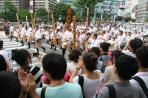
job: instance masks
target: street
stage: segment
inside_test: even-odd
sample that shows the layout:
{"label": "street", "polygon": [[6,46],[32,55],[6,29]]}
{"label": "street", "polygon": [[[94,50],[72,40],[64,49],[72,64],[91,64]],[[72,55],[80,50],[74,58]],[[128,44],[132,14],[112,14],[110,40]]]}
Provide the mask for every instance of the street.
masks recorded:
{"label": "street", "polygon": [[[4,31],[0,31],[0,40],[3,40],[4,44],[4,48],[9,52],[10,55],[12,53],[10,52],[14,49],[27,49],[28,50],[31,54],[31,55],[33,54],[32,53],[36,52],[35,46],[32,44],[31,43],[31,48],[29,49],[26,48],[28,48],[27,44],[26,42],[24,46],[21,46],[21,43],[18,41],[17,43],[15,39],[14,38],[11,42],[10,39],[5,37],[5,35]],[[41,60],[42,62],[42,59],[44,56],[45,55],[48,53],[53,52],[57,53],[61,53],[61,51],[59,47],[58,46],[57,50],[54,50],[50,49],[50,45],[45,44],[47,43],[42,43],[43,47],[47,48],[46,49],[46,50],[45,54],[42,49],[40,49],[40,53],[39,57],[34,57],[32,56],[32,63],[31,65],[34,66],[34,65],[37,66],[42,67]],[[12,66],[13,68],[17,68],[18,66],[14,60]],[[68,56],[67,58],[68,51],[65,56],[65,57],[68,62]]]}

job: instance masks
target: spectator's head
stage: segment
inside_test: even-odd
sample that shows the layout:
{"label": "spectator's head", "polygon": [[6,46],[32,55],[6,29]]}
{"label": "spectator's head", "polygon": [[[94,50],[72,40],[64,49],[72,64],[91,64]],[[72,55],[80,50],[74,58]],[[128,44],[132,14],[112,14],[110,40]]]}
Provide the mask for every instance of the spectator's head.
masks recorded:
{"label": "spectator's head", "polygon": [[139,48],[136,50],[136,56],[141,66],[140,67],[144,68],[148,68],[148,58],[147,60],[148,56],[148,47],[144,46]]}
{"label": "spectator's head", "polygon": [[93,39],[96,40],[98,36],[97,34],[93,34]]}
{"label": "spectator's head", "polygon": [[143,41],[140,39],[136,38],[132,40],[130,40],[129,46],[129,50],[134,53],[135,53],[137,49],[143,46]]}
{"label": "spectator's head", "polygon": [[5,71],[1,71],[0,74],[0,89],[1,87],[0,92],[0,98],[19,98],[19,96],[21,92],[21,88],[20,83],[17,76],[13,73],[11,72]]}
{"label": "spectator's head", "polygon": [[113,64],[115,64],[115,61],[122,55],[124,54],[119,50],[114,50],[112,53],[112,58],[113,62],[112,60]]}
{"label": "spectator's head", "polygon": [[82,56],[82,58],[84,65],[86,69],[87,70],[92,72],[97,69],[98,59],[97,55],[95,53],[91,52],[84,52]]}
{"label": "spectator's head", "polygon": [[90,50],[90,52],[94,52],[99,58],[100,56],[100,51],[99,47],[92,47]]}
{"label": "spectator's head", "polygon": [[116,72],[118,75],[120,79],[125,80],[130,80],[132,76],[136,74],[138,71],[138,67],[139,69],[138,63],[136,59],[130,56],[126,55],[121,55],[115,62],[115,66]]}
{"label": "spectator's head", "polygon": [[79,49],[73,49],[69,55],[69,60],[73,61],[74,62],[78,63],[79,56],[81,56],[81,50]]}
{"label": "spectator's head", "polygon": [[31,56],[29,52],[28,51],[28,50],[23,49],[19,50],[15,49],[16,50],[12,50],[12,60],[15,60],[17,64],[23,68],[28,68],[28,67],[31,62]]}
{"label": "spectator's head", "polygon": [[0,50],[3,49],[3,42],[4,41],[0,40]]}
{"label": "spectator's head", "polygon": [[0,71],[6,71],[7,70],[7,66],[8,66],[4,57],[0,54]]}
{"label": "spectator's head", "polygon": [[108,52],[109,51],[110,43],[104,42],[100,44],[100,49],[101,53]]}
{"label": "spectator's head", "polygon": [[118,34],[123,35],[123,31],[122,30],[118,32],[120,33]]}
{"label": "spectator's head", "polygon": [[50,53],[46,55],[45,55],[42,61],[43,68],[44,70],[44,74],[48,76],[47,77],[50,79],[48,80],[58,80],[56,81],[61,80],[63,79],[66,72],[67,64],[65,59],[62,55],[54,53]]}

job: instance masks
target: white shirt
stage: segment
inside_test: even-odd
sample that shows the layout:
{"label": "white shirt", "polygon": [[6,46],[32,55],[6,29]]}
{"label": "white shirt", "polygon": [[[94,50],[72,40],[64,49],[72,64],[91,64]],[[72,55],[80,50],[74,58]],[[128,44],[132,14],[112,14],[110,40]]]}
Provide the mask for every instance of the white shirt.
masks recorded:
{"label": "white shirt", "polygon": [[37,39],[41,39],[42,35],[40,30],[37,30],[35,34],[35,38]]}
{"label": "white shirt", "polygon": [[91,42],[91,44],[90,48],[95,47],[100,47],[100,43],[98,39],[94,40]]}
{"label": "white shirt", "polygon": [[13,32],[14,31],[14,27],[12,26],[10,26],[10,32]]}
{"label": "white shirt", "polygon": [[[134,76],[137,76],[141,78],[143,78],[141,79],[145,82],[147,89],[148,87],[148,72],[139,72]],[[131,81],[130,79],[130,82],[136,85],[138,85],[140,84],[136,81],[132,79]]]}
{"label": "white shirt", "polygon": [[125,43],[126,42],[126,38],[123,34],[122,36],[118,36],[116,40],[118,44],[119,47],[121,44],[121,43]]}

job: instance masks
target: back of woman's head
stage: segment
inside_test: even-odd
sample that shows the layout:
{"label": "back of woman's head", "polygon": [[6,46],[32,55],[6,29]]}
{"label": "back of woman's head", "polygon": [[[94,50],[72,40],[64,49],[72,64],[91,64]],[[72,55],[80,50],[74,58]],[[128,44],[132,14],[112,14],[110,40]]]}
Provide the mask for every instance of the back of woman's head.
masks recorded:
{"label": "back of woman's head", "polygon": [[[17,64],[18,64],[22,67],[24,67],[28,66],[31,61],[31,57],[29,52],[28,51],[24,49],[19,50],[15,49],[17,50],[12,50],[12,60],[15,60]],[[30,61],[29,62],[29,60],[30,60]]]}
{"label": "back of woman's head", "polygon": [[4,71],[7,70],[7,64],[5,59],[0,53],[0,71]]}
{"label": "back of woman's head", "polygon": [[98,59],[98,58],[96,54],[92,52],[84,52],[82,56],[82,57],[86,70],[91,71],[93,71],[97,69]]}
{"label": "back of woman's head", "polygon": [[1,71],[0,74],[0,98],[19,98],[20,92],[21,92],[21,88],[20,83],[18,78],[14,73],[6,71]]}
{"label": "back of woman's head", "polygon": [[99,47],[92,47],[90,50],[90,52],[94,52],[99,58],[100,55],[100,51]]}
{"label": "back of woman's head", "polygon": [[79,58],[80,55],[81,57],[81,50],[79,49],[73,49],[69,55],[69,60],[73,61],[77,63]]}
{"label": "back of woman's head", "polygon": [[124,54],[122,51],[118,50],[114,50],[112,53],[112,57],[116,58],[115,59],[115,60],[119,58],[120,56]]}
{"label": "back of woman's head", "polygon": [[129,46],[130,44],[130,48],[134,51],[131,52],[135,53],[137,49],[143,46],[143,41],[140,39],[136,38],[132,40],[130,40]]}
{"label": "back of woman's head", "polygon": [[110,45],[110,43],[104,42],[100,44],[100,48],[105,52],[108,52]]}

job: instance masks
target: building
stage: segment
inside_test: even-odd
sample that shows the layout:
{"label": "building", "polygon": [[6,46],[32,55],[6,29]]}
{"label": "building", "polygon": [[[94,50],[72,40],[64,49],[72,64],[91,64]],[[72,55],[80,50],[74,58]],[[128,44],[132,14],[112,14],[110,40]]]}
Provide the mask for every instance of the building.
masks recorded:
{"label": "building", "polygon": [[[34,4],[35,10],[41,8],[46,8],[44,9],[49,10],[50,7],[51,9],[53,5],[57,3],[57,0],[33,0],[34,2]],[[25,9],[29,9],[29,4],[30,0],[10,0],[11,3],[12,1],[12,3],[17,9],[18,10]],[[0,10],[3,10],[4,6],[4,4],[5,0],[0,0]]]}
{"label": "building", "polygon": [[19,10],[25,9],[29,9],[29,0],[19,0]]}
{"label": "building", "polygon": [[109,18],[113,21],[115,21],[115,19],[118,15],[119,16],[121,15],[119,14],[121,9],[120,8],[125,6],[125,4],[126,0],[105,0],[102,2],[97,4],[95,10],[96,14],[97,14],[96,18],[100,19],[98,20],[104,20],[102,19],[106,17],[108,20]]}
{"label": "building", "polygon": [[136,17],[137,21],[144,22],[148,16],[148,0],[139,0],[137,7],[136,13]]}
{"label": "building", "polygon": [[[18,9],[19,9],[19,0],[10,0],[11,3]],[[5,0],[0,0],[0,11],[3,11],[4,9],[4,4]]]}
{"label": "building", "polygon": [[62,3],[64,3],[71,4],[73,0],[58,0]]}

